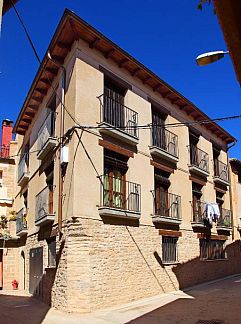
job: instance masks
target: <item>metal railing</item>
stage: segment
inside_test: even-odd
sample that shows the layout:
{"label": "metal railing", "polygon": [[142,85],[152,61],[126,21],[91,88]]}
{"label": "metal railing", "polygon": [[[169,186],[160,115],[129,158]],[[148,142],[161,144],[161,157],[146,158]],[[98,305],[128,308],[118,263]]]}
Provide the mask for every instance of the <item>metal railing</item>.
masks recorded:
{"label": "metal railing", "polygon": [[127,107],[122,103],[104,94],[98,97],[100,104],[100,122],[104,122],[132,136],[137,138],[139,137],[138,122],[138,113],[131,109]]}
{"label": "metal railing", "polygon": [[231,228],[232,224],[231,210],[223,209],[225,208],[220,208],[220,216],[218,220],[217,221],[217,226],[222,227],[224,227]]}
{"label": "metal railing", "polygon": [[206,203],[202,201],[192,201],[191,206],[192,204],[192,221],[195,223],[203,223],[203,221],[206,216]]}
{"label": "metal railing", "polygon": [[20,160],[18,166],[18,182],[24,175],[24,174],[29,172],[28,167],[26,162],[28,157],[27,158],[27,154],[23,154],[20,158]]}
{"label": "metal railing", "polygon": [[175,134],[161,127],[154,124],[153,124],[151,128],[151,146],[155,146],[163,150],[176,157],[178,157],[178,136]]}
{"label": "metal railing", "polygon": [[154,190],[151,191],[154,199],[154,205],[153,203],[154,211],[153,210],[154,215],[157,215],[163,217],[167,217],[172,219],[176,219],[180,220],[181,218],[181,197],[177,195],[163,191],[158,192],[158,193]]}
{"label": "metal railing", "polygon": [[195,166],[199,168],[204,171],[209,172],[209,158],[208,153],[198,148],[194,145],[189,145],[190,155],[190,164]]}
{"label": "metal railing", "polygon": [[47,117],[44,123],[40,129],[38,133],[38,140],[37,144],[38,150],[42,150],[42,149],[48,140],[49,138],[53,136],[53,112],[49,112]]}
{"label": "metal railing", "polygon": [[53,201],[49,199],[50,195],[50,191],[53,190],[53,186],[46,186],[45,188],[36,195],[36,199],[35,218],[35,222],[43,218],[48,215],[53,214]]}
{"label": "metal railing", "polygon": [[215,159],[217,160],[214,160],[214,176],[215,176],[227,182],[229,182],[229,173],[228,166],[224,163],[219,160]]}
{"label": "metal railing", "polygon": [[117,178],[107,175],[103,175],[100,177],[101,189],[100,202],[101,206],[120,209],[128,211],[140,212],[141,208],[141,186],[138,184],[132,182]]}
{"label": "metal railing", "polygon": [[26,217],[27,211],[26,213],[26,208],[22,208],[17,214],[16,219],[16,234],[22,231],[23,230],[27,229],[27,222]]}
{"label": "metal railing", "polygon": [[1,146],[0,147],[0,158],[9,158],[10,148],[11,147],[3,145]]}

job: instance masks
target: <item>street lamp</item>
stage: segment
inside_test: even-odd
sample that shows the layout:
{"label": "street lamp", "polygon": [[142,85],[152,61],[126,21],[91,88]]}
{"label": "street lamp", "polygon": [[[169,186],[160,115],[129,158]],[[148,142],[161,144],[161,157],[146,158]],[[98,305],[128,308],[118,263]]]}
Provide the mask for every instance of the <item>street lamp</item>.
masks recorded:
{"label": "street lamp", "polygon": [[196,59],[197,64],[200,66],[202,66],[207,65],[223,58],[225,54],[229,54],[229,51],[212,51],[214,52],[209,52],[199,55]]}

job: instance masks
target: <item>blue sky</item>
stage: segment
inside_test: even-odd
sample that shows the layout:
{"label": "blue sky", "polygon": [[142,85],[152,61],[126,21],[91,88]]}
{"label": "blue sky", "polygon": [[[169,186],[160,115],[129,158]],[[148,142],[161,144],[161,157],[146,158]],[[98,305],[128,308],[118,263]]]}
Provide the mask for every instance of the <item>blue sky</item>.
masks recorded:
{"label": "blue sky", "polygon": [[[149,68],[190,100],[212,118],[240,114],[241,90],[236,78],[230,58],[227,56],[220,61],[205,67],[198,67],[195,62],[195,58],[198,54],[209,51],[226,48],[222,33],[216,17],[213,12],[212,7],[206,6],[203,11],[196,10],[198,1],[182,0],[157,1],[151,0],[93,1],[34,0],[19,0],[17,7],[28,29],[40,56],[42,59],[59,20],[66,7],[74,12],[116,43]],[[0,43],[0,87],[1,91],[0,102],[0,120],[6,117],[15,121],[39,65],[36,60],[13,10],[11,10],[3,17],[2,32]],[[219,124],[241,141],[241,119],[233,121],[227,121]],[[240,142],[230,152],[231,156],[241,159]]]}

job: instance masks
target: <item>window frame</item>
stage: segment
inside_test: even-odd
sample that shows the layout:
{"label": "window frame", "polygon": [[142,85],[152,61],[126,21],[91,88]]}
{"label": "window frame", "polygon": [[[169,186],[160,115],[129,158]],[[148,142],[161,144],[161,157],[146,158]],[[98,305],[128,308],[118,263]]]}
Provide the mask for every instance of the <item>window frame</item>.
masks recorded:
{"label": "window frame", "polygon": [[[56,236],[55,236],[46,240],[47,242],[47,268],[56,268],[57,266],[57,260],[56,243]],[[51,249],[52,245],[53,247],[53,252]]]}
{"label": "window frame", "polygon": [[[167,265],[170,264],[175,264],[179,263],[178,248],[178,238],[179,237],[175,236],[162,235],[162,247],[161,245],[162,253],[162,260],[163,264]],[[167,249],[169,248],[173,249],[170,254],[175,256],[174,257],[172,261],[170,257],[168,258],[167,259],[167,254],[170,253],[170,250],[168,253]]]}

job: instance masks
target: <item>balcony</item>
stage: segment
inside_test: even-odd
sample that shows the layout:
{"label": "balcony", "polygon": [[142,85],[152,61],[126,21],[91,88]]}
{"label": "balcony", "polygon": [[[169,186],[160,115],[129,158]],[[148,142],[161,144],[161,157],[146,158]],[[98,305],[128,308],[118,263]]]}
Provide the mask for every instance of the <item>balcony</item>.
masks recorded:
{"label": "balcony", "polygon": [[178,159],[178,136],[171,132],[165,129],[155,125],[153,125],[151,131],[151,140],[150,153],[153,155],[166,160],[173,163],[177,163]]}
{"label": "balcony", "polygon": [[220,208],[220,216],[217,222],[217,227],[216,225],[217,230],[222,231],[231,231],[232,229],[231,212],[232,211],[222,208]]}
{"label": "balcony", "polygon": [[193,229],[198,229],[203,228],[205,227],[204,220],[204,219],[206,215],[206,203],[205,203],[201,201],[193,201],[192,204],[192,220],[191,224]]}
{"label": "balcony", "polygon": [[218,160],[214,160],[214,179],[213,177],[214,182],[215,182],[222,185],[228,186],[229,184],[229,173],[228,166],[222,162]]}
{"label": "balcony", "polygon": [[51,112],[47,118],[45,122],[41,128],[38,134],[38,140],[37,144],[38,148],[37,158],[40,160],[44,160],[49,153],[53,151],[53,150],[57,145],[58,143],[57,138],[53,137],[53,113]]}
{"label": "balcony", "polygon": [[202,176],[207,177],[209,174],[209,160],[208,153],[200,149],[193,145],[191,145],[189,146],[190,156],[190,164],[188,165],[189,169],[189,171]]}
{"label": "balcony", "polygon": [[53,212],[53,198],[52,200],[53,187],[51,186],[46,186],[36,197],[36,201],[35,220],[35,224],[36,226],[40,226],[45,225],[54,221],[55,217],[54,213]]}
{"label": "balcony", "polygon": [[120,218],[135,219],[139,219],[141,212],[141,185],[121,179],[108,176],[110,175],[104,175],[100,177],[101,186],[101,190],[100,207],[98,208],[100,216],[108,216]]}
{"label": "balcony", "polygon": [[123,104],[108,96],[104,94],[98,97],[100,103],[100,114],[99,133],[110,136],[122,141],[128,144],[133,145],[137,145],[139,140],[138,121],[138,113],[131,109],[127,107]]}
{"label": "balcony", "polygon": [[150,192],[152,192],[154,200],[154,209],[152,219],[154,223],[159,223],[168,224],[179,225],[181,222],[181,197],[177,195],[161,191],[158,192],[154,190]]}
{"label": "balcony", "polygon": [[16,220],[16,235],[20,237],[26,235],[27,235],[28,231],[27,226],[26,214],[26,210],[27,209],[23,208],[17,213]]}
{"label": "balcony", "polygon": [[3,145],[1,146],[0,147],[0,159],[9,159],[10,155],[10,147],[8,146]]}
{"label": "balcony", "polygon": [[28,154],[23,154],[20,159],[18,166],[18,185],[22,187],[23,186],[27,183],[30,177],[28,166]]}

